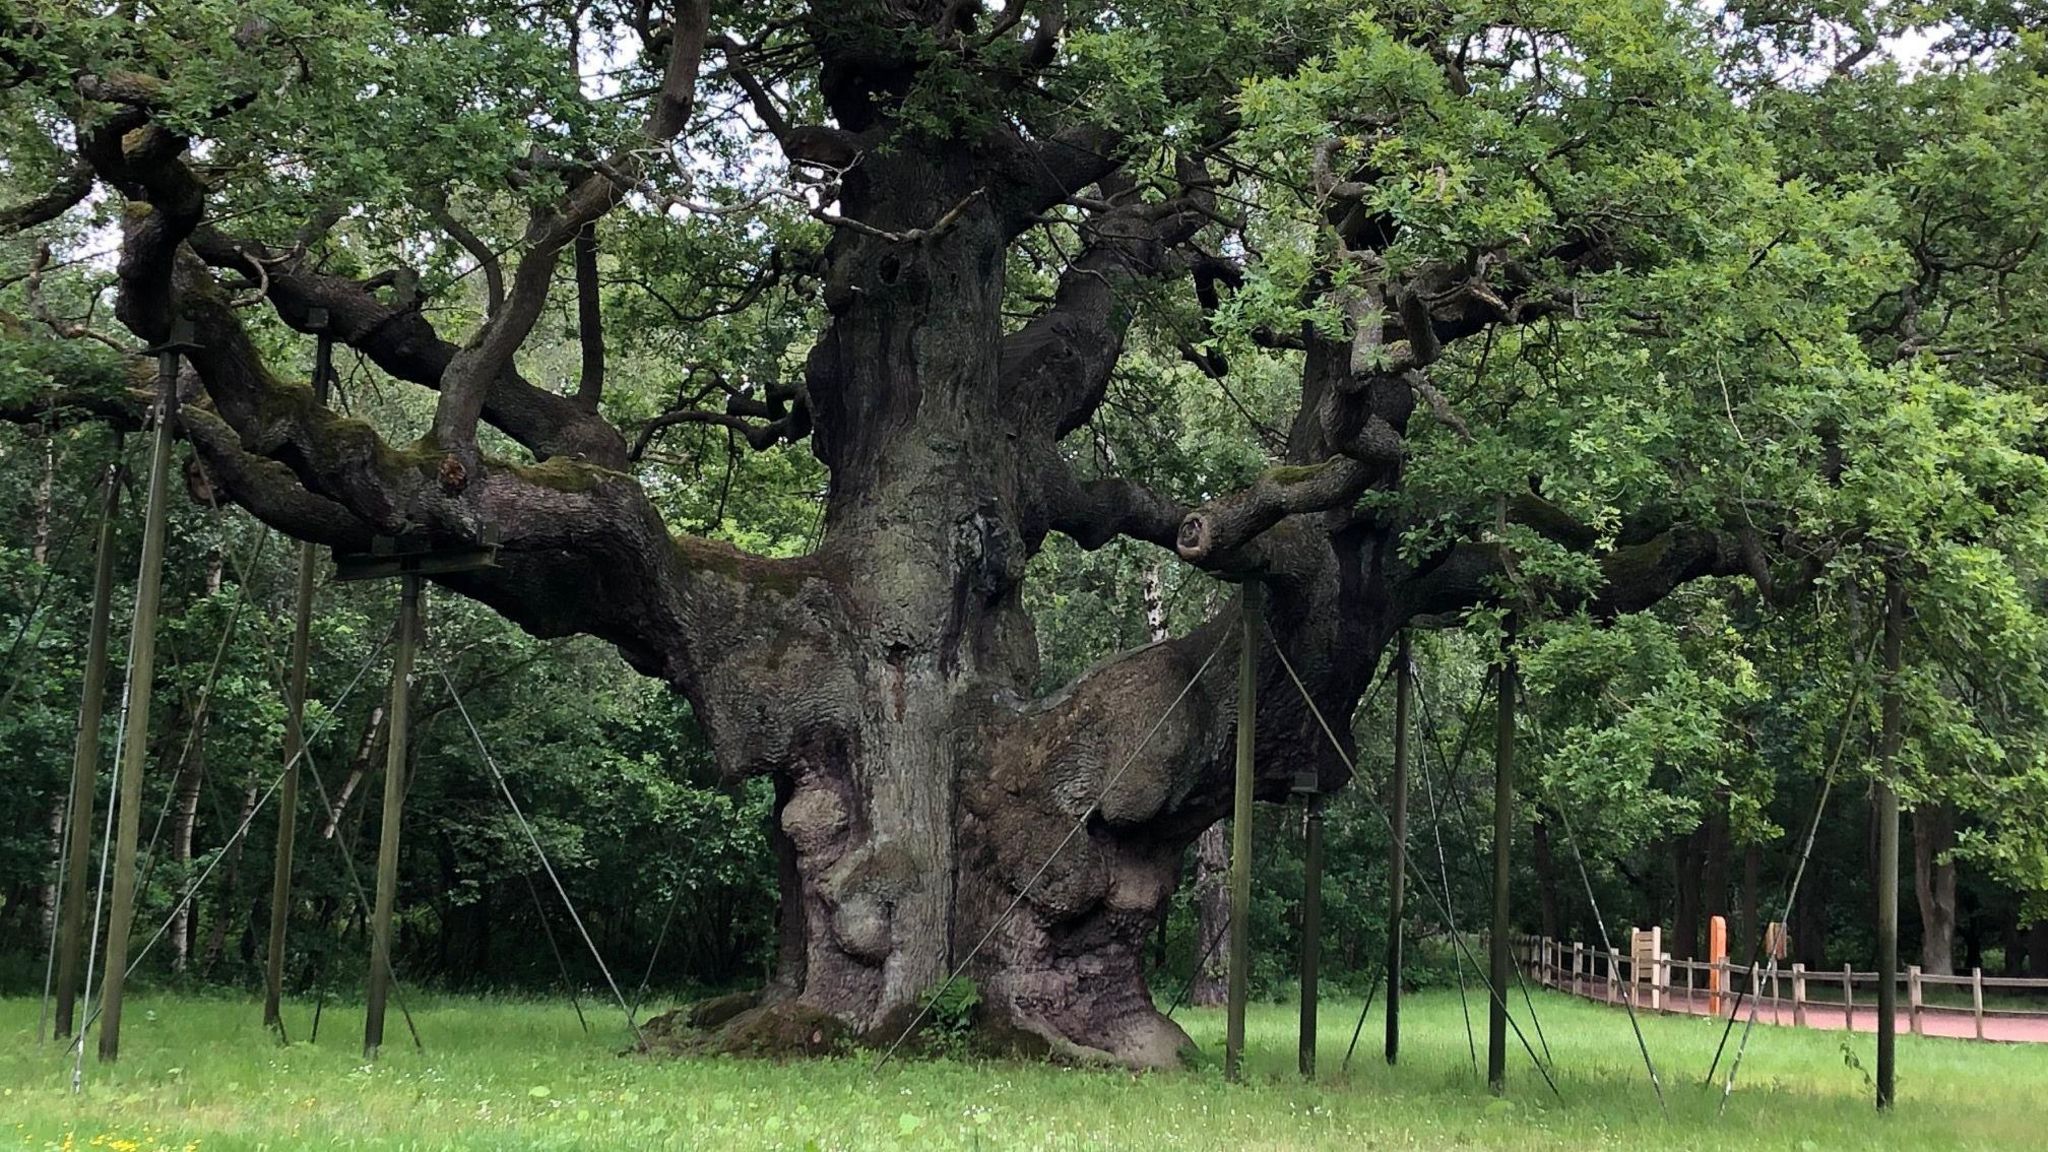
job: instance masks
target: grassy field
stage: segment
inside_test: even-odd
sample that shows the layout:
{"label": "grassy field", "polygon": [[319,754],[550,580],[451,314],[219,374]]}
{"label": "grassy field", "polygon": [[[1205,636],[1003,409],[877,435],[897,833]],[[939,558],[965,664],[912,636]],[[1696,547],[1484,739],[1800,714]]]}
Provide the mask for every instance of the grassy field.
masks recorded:
{"label": "grassy field", "polygon": [[[652,1060],[617,1055],[625,1037],[616,1017],[597,1017],[586,1037],[567,1004],[443,999],[414,1004],[427,1051],[415,1053],[394,1017],[393,1045],[375,1065],[359,1058],[360,1010],[328,1009],[319,1044],[278,1045],[259,1027],[254,1003],[142,995],[131,1000],[122,1062],[105,1068],[88,1057],[83,1095],[68,1093],[70,1063],[61,1045],[36,1045],[37,1003],[0,999],[0,1148],[170,1152],[317,1147],[376,1149],[1066,1149],[1716,1149],[2039,1149],[2048,1129],[2048,1050],[1900,1037],[1900,1108],[1885,1119],[1870,1110],[1871,1037],[1758,1027],[1725,1117],[1700,1083],[1719,1030],[1705,1019],[1645,1019],[1645,1032],[1666,1079],[1671,1118],[1665,1120],[1650,1092],[1624,1015],[1550,995],[1538,999],[1563,1101],[1552,1097],[1525,1056],[1514,1054],[1507,1098],[1490,1099],[1473,1076],[1456,995],[1411,997],[1398,1070],[1379,1060],[1377,1009],[1349,1075],[1338,1070],[1357,1004],[1325,1004],[1321,1084],[1304,1085],[1293,1074],[1296,1019],[1291,1006],[1257,1005],[1250,1022],[1250,1085],[1228,1086],[1215,1068],[1146,1076],[1038,1066],[925,1062],[872,1071],[872,1056],[783,1066],[743,1060]],[[1188,1022],[1198,1042],[1220,1052],[1222,1015],[1197,1011]],[[311,1007],[290,1005],[286,1022],[303,1038]]]}

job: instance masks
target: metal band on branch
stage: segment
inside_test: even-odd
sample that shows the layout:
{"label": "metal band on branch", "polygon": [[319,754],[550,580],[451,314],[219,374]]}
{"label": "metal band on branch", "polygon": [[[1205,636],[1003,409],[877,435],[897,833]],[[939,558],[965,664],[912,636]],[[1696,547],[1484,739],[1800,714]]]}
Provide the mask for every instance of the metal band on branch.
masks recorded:
{"label": "metal band on branch", "polygon": [[495,528],[487,525],[479,533],[477,542],[443,540],[426,533],[374,537],[368,549],[359,551],[333,550],[332,555],[335,568],[333,579],[343,582],[400,577],[419,577],[456,574],[497,567],[498,535]]}

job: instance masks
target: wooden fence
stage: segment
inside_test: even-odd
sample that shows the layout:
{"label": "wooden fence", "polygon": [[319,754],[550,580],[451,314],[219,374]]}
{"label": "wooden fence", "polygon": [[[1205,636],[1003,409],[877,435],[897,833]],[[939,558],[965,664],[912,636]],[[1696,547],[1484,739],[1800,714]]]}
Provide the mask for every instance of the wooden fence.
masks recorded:
{"label": "wooden fence", "polygon": [[[1668,952],[1658,952],[1652,964],[1640,947],[1627,952],[1558,941],[1549,937],[1521,936],[1514,940],[1514,954],[1527,979],[1542,986],[1590,1000],[1618,1004],[1626,998],[1640,1011],[1719,1016],[1751,1012],[1751,999],[1762,1022],[1874,1031],[1879,972],[1851,969],[1811,970],[1798,963],[1777,968],[1673,959]],[[1919,966],[1911,966],[1894,978],[1903,984],[1900,1022],[1914,1034],[2011,1041],[2048,1041],[2048,979],[1986,976],[1979,967],[1966,975],[1943,976],[1923,973]],[[2012,998],[2041,998],[2041,1008],[2005,1002],[1986,1008],[1986,990]]]}

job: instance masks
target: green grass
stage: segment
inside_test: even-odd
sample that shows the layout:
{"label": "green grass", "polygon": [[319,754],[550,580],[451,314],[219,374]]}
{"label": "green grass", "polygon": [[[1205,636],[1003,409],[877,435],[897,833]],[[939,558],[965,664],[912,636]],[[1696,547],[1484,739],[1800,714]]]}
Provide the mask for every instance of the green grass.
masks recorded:
{"label": "green grass", "polygon": [[[87,1058],[84,1094],[69,1095],[69,1063],[60,1044],[37,1046],[34,1000],[0,1000],[0,1147],[120,1152],[321,1147],[380,1149],[976,1149],[1129,1148],[1645,1150],[2038,1149],[2048,1126],[2048,1049],[1900,1037],[1900,1106],[1891,1118],[1873,1115],[1865,1071],[1874,1059],[1871,1037],[1758,1026],[1725,1118],[1700,1082],[1719,1031],[1705,1019],[1646,1018],[1645,1031],[1666,1078],[1672,1119],[1661,1118],[1623,1014],[1547,994],[1538,1000],[1564,1099],[1553,1100],[1525,1056],[1515,1052],[1506,1100],[1491,1100],[1472,1076],[1457,996],[1439,993],[1409,999],[1401,1066],[1389,1070],[1379,1058],[1377,1008],[1349,1075],[1338,1071],[1357,1003],[1324,1005],[1323,1082],[1306,1086],[1293,1075],[1295,1018],[1292,1006],[1256,1005],[1249,1028],[1251,1084],[1232,1087],[1212,1068],[1149,1076],[1015,1064],[915,1063],[872,1072],[872,1056],[782,1066],[745,1060],[655,1060],[617,1055],[624,1037],[615,1017],[594,1017],[586,1037],[566,1003],[433,999],[414,1005],[427,1052],[414,1053],[394,1017],[391,1048],[373,1065],[359,1058],[360,1009],[328,1009],[319,1045],[278,1046],[260,1028],[254,1003],[144,994],[131,999],[122,1062],[109,1068]],[[1188,1020],[1197,1041],[1220,1051],[1222,1014],[1206,1010]],[[286,1014],[294,1036],[305,1036],[311,1008],[295,1003]]]}

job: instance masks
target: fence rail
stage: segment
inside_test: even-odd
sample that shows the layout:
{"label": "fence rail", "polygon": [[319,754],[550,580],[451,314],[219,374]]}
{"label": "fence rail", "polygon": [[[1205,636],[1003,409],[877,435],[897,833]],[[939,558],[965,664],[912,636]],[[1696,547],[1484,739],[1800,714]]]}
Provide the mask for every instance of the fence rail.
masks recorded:
{"label": "fence rail", "polygon": [[[1759,1020],[1803,1026],[1875,1030],[1878,971],[1809,969],[1797,963],[1777,968],[1672,958],[1668,952],[1657,952],[1653,963],[1624,951],[1521,935],[1513,940],[1513,953],[1528,979],[1547,988],[1603,1003],[1631,1002],[1639,1011],[1716,1016],[1748,1011],[1753,1000]],[[2007,1041],[2048,1041],[2048,979],[1984,975],[1980,967],[1965,975],[1932,975],[1912,965],[1893,978],[1903,990],[1901,1022],[1915,1034]],[[1985,1002],[1986,989],[2040,993],[2043,1007]],[[1969,1005],[1928,1002],[1930,989],[1967,989]]]}

